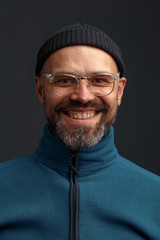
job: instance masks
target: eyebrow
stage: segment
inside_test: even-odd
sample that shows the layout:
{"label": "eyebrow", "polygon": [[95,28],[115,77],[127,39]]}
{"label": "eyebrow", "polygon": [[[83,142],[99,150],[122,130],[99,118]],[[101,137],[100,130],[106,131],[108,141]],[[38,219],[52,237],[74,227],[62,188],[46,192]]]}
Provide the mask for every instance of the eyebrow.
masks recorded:
{"label": "eyebrow", "polygon": [[[59,71],[52,73],[53,75],[58,74],[68,74],[77,76],[81,76],[82,74],[77,73],[68,71]],[[101,73],[109,73],[109,71],[103,71],[105,70],[101,71],[93,72],[87,74],[86,76],[88,76]]]}

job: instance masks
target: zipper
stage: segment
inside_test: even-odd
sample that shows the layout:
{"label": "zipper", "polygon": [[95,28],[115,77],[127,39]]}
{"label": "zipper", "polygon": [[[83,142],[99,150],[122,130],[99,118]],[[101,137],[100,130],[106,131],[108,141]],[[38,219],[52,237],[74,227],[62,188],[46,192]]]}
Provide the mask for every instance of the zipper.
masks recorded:
{"label": "zipper", "polygon": [[78,151],[73,152],[72,150],[69,163],[70,173],[70,238],[68,239],[73,240],[79,240],[79,202],[80,194],[79,185],[77,181],[78,171],[77,172],[78,158]]}

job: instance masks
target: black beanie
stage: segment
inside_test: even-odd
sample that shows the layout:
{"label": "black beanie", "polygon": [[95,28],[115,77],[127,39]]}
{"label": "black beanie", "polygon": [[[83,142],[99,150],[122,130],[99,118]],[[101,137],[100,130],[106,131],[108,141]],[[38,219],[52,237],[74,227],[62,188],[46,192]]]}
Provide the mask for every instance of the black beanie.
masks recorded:
{"label": "black beanie", "polygon": [[83,23],[76,23],[78,24],[69,25],[64,27],[55,33],[52,37],[45,41],[43,45],[41,47],[38,53],[35,73],[38,77],[39,76],[45,62],[50,55],[57,50],[62,48],[65,47],[75,45],[86,45],[96,47],[103,50],[111,55],[116,63],[121,77],[124,76],[125,67],[121,56],[121,52],[120,49],[114,41],[104,32],[100,29],[96,27]]}

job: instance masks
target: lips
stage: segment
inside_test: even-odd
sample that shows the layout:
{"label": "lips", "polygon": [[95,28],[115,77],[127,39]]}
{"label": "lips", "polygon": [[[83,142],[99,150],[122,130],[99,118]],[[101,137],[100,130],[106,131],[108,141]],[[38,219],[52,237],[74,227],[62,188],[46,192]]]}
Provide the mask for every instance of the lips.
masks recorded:
{"label": "lips", "polygon": [[102,114],[102,111],[98,110],[100,109],[91,108],[93,109],[85,108],[76,108],[72,109],[65,109],[65,111],[61,111],[61,115],[63,120],[68,122],[68,124],[70,124],[74,126],[85,126],[90,127],[95,126],[95,124],[99,121]]}
{"label": "lips", "polygon": [[82,119],[86,120],[84,119],[90,119],[94,117],[97,113],[97,111],[82,111],[84,112],[78,111],[68,111],[67,114],[68,116],[74,119],[84,120]]}

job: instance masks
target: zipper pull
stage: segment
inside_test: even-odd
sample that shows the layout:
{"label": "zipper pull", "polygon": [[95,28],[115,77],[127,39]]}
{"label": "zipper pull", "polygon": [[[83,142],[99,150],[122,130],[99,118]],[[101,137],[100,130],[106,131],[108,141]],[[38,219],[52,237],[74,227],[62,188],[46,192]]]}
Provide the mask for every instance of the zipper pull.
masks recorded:
{"label": "zipper pull", "polygon": [[69,162],[69,167],[70,169],[74,174],[76,177],[79,173],[77,169],[78,161],[78,155],[79,151],[75,151],[77,152],[71,152],[71,156]]}

